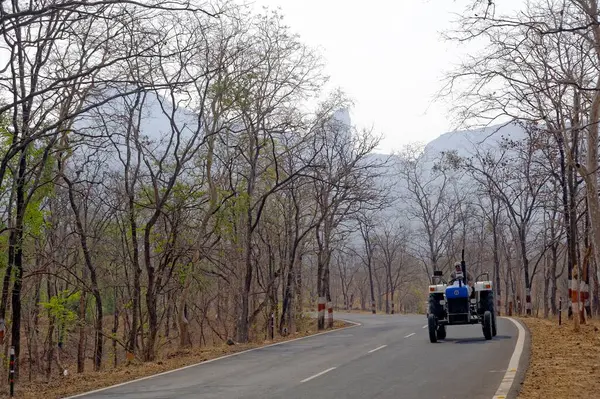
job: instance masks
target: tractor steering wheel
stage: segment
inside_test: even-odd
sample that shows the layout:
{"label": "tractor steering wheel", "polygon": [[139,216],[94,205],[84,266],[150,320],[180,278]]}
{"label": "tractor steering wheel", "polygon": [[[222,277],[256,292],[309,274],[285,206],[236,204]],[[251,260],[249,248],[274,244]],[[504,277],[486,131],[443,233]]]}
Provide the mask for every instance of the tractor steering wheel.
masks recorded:
{"label": "tractor steering wheel", "polygon": [[460,279],[462,279],[463,281],[463,285],[466,285],[464,286],[468,285],[464,282],[464,279],[460,278],[454,278],[450,280],[448,284],[449,285],[451,285],[456,281]]}

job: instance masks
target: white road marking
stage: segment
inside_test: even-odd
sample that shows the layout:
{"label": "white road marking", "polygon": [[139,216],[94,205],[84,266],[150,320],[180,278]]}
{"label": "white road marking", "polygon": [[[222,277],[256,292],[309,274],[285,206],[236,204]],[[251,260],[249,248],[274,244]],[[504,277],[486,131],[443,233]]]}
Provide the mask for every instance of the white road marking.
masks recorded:
{"label": "white road marking", "polygon": [[300,382],[303,383],[309,381],[322,375],[326,373],[335,369],[336,369],[336,367],[332,367],[319,373],[305,379]]}
{"label": "white road marking", "polygon": [[520,323],[509,317],[504,317],[516,325],[518,332],[517,342],[506,372],[500,385],[492,399],[505,399],[507,396],[514,382],[520,359],[524,348],[525,335],[525,331]]}
{"label": "white road marking", "polygon": [[354,325],[337,329],[327,331],[303,337],[293,339],[246,350],[238,352],[190,365],[156,374],[134,379],[121,383],[91,391],[86,392],[63,398],[64,399],[72,399],[82,397],[129,384],[149,379],[168,374],[214,362],[231,357],[237,356],[242,354],[289,343],[314,337],[341,331],[347,329],[348,329],[363,325],[360,323],[344,319],[337,319]]}
{"label": "white road marking", "polygon": [[426,325],[422,327],[424,329],[428,327],[428,325]]}
{"label": "white road marking", "polygon": [[416,334],[414,333],[412,333],[408,335],[403,338],[408,338]]}
{"label": "white road marking", "polygon": [[387,346],[388,345],[383,345],[379,347],[371,350],[367,353],[372,353],[383,348]]}

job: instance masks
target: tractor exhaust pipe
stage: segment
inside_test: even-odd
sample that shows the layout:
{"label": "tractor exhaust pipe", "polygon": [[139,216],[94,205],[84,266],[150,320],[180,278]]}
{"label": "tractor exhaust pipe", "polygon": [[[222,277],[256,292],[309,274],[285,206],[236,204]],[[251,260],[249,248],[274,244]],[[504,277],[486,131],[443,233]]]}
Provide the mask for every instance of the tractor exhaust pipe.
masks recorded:
{"label": "tractor exhaust pipe", "polygon": [[466,265],[464,257],[464,248],[462,249],[461,258],[461,266],[465,284],[468,282],[467,277],[466,269]]}

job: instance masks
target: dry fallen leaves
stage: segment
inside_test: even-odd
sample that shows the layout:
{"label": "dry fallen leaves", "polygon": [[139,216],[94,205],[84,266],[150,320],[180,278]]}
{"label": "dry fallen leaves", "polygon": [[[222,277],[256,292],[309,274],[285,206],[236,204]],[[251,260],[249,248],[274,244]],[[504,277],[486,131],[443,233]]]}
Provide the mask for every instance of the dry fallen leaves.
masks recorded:
{"label": "dry fallen leaves", "polygon": [[559,326],[557,320],[547,320],[532,318],[521,318],[531,332],[531,355],[530,362],[524,383],[518,399],[525,399],[598,398],[600,390],[600,323],[596,320],[589,320],[588,324],[582,325],[579,333],[574,332],[573,322],[569,320],[563,320],[563,324]]}

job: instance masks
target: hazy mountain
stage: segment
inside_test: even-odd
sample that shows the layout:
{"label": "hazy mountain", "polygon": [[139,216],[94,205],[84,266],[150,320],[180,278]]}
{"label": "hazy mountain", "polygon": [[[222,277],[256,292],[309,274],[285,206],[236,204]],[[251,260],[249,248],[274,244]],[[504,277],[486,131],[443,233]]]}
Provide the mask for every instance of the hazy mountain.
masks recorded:
{"label": "hazy mountain", "polygon": [[[127,110],[143,101],[144,106],[141,113],[134,113],[134,118],[139,118],[141,125],[140,133],[145,139],[146,144],[157,158],[163,151],[168,142],[173,123],[182,133],[184,141],[190,137],[198,127],[199,121],[192,111],[182,108],[172,111],[172,106],[168,100],[154,93],[149,93],[139,98],[133,95],[112,100],[100,107],[83,115],[76,120],[75,127],[83,134],[95,136],[104,141],[107,151],[107,163],[112,170],[118,170],[122,168],[115,146],[124,152],[124,141],[130,116]],[[480,129],[446,132],[427,144],[421,156],[423,160],[422,176],[427,180],[435,163],[442,152],[455,151],[458,155],[466,157],[473,155],[476,149],[488,149],[499,148],[502,138],[522,139],[525,134],[521,126],[515,123],[508,123]],[[387,166],[381,170],[382,174],[377,183],[381,187],[390,189],[397,200],[392,206],[386,208],[380,215],[383,220],[405,215],[408,203],[405,183],[398,173],[399,159],[389,154],[376,153],[369,156],[366,161],[378,163],[387,161]],[[333,120],[335,124],[348,132],[351,130],[352,121],[348,109],[341,109],[334,113]],[[419,221],[402,220],[404,224],[417,229]],[[463,177],[458,183],[467,187],[470,183],[468,179]],[[436,181],[429,181],[431,187],[435,186]],[[172,112],[172,121],[166,116]],[[111,142],[106,138],[112,135]]]}
{"label": "hazy mountain", "polygon": [[425,153],[432,155],[437,155],[442,152],[454,150],[461,156],[471,156],[474,152],[475,148],[485,149],[498,148],[502,139],[507,138],[517,140],[525,138],[525,132],[521,125],[511,121],[511,123],[499,124],[479,129],[448,132],[441,135],[426,145],[425,149]]}

